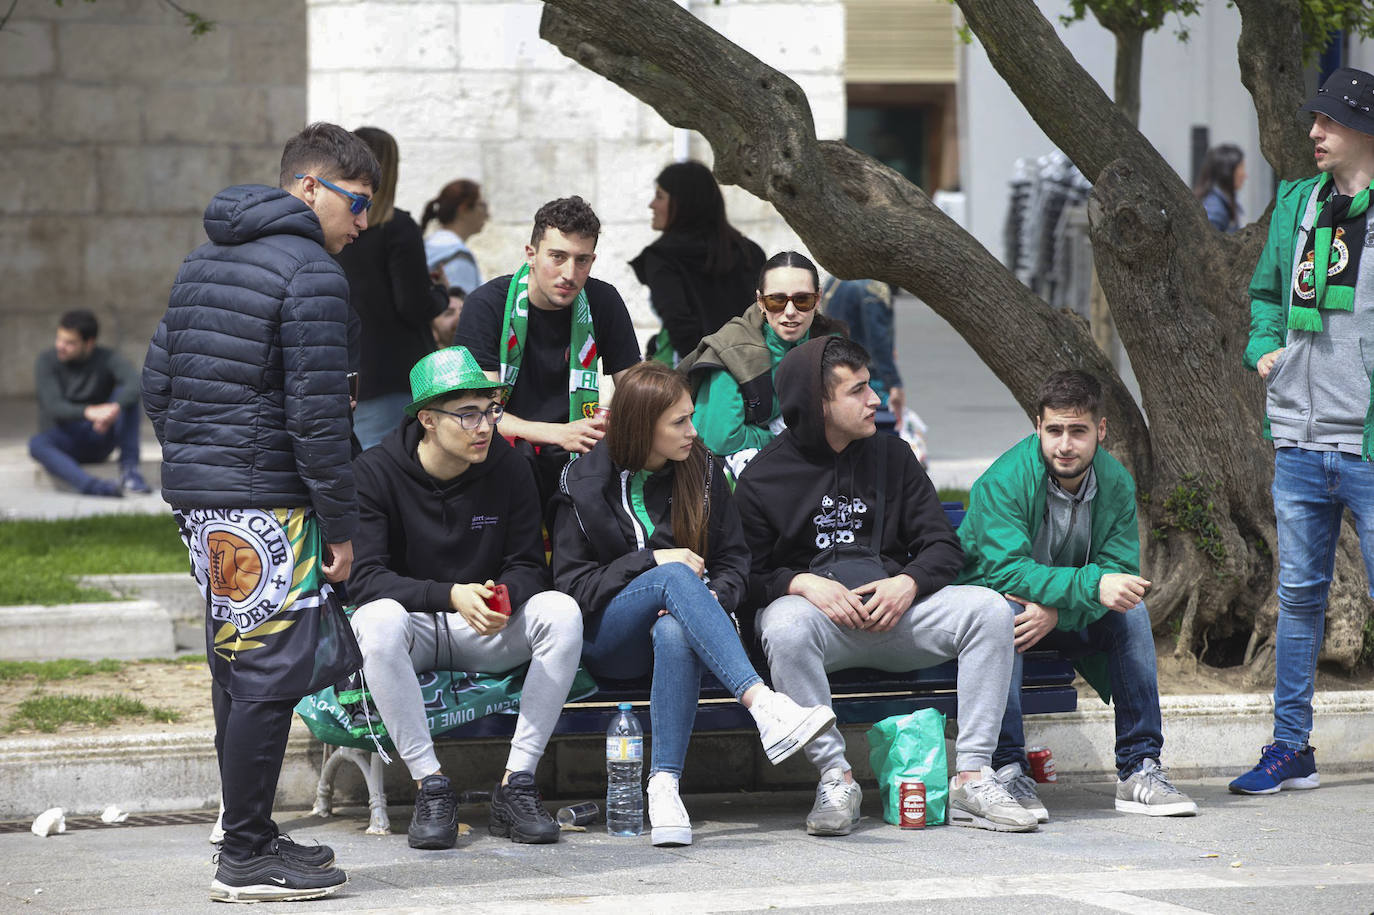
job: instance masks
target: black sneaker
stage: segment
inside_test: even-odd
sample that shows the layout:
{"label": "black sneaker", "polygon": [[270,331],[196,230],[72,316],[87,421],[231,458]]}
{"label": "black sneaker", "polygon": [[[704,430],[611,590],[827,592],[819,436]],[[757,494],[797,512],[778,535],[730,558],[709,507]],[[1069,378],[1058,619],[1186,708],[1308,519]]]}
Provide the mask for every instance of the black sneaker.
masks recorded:
{"label": "black sneaker", "polygon": [[335,861],[335,854],[331,847],[321,844],[303,845],[297,843],[285,834],[278,834],[276,841],[276,852],[285,858],[311,867],[330,867]]}
{"label": "black sneaker", "polygon": [[252,903],[264,901],[287,901],[313,899],[328,895],[347,882],[346,874],[338,868],[309,866],[279,853],[263,853],[238,863],[220,856],[215,877],[210,886],[210,898],[214,901],[237,903]]}
{"label": "black sneaker", "polygon": [[456,797],[449,778],[437,773],[423,778],[416,798],[414,812],[408,831],[409,847],[420,849],[448,849],[454,847],[457,838]]}
{"label": "black sneaker", "polygon": [[559,827],[543,805],[533,774],[528,772],[513,772],[505,785],[497,785],[493,792],[490,807],[489,831],[491,835],[510,838],[516,842],[528,844],[541,844],[556,843],[559,838]]}

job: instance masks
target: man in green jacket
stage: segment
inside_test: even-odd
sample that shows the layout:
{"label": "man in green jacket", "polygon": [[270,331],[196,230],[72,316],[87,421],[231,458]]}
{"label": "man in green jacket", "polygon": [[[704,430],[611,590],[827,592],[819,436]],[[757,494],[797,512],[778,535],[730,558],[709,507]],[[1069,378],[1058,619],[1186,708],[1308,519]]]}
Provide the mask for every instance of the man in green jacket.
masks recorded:
{"label": "man in green jacket", "polygon": [[1310,132],[1319,176],[1280,184],[1264,248],[1250,285],[1252,321],[1244,362],[1265,380],[1267,431],[1276,449],[1272,492],[1277,520],[1279,609],[1275,635],[1275,718],[1272,742],[1264,747],[1256,767],[1229,783],[1233,793],[1258,794],[1319,787],[1314,752],[1308,741],[1313,725],[1312,699],[1337,539],[1344,510],[1349,507],[1357,525],[1367,576],[1374,580],[1374,409],[1371,399],[1371,370],[1374,360],[1374,259],[1361,256],[1374,241],[1367,228],[1367,209],[1374,172],[1374,74],[1341,67],[1302,108],[1315,114]]}
{"label": "man in green jacket", "polygon": [[1134,483],[1125,467],[1099,446],[1107,434],[1099,380],[1081,371],[1060,371],[1049,376],[1039,390],[1036,432],[1008,450],[973,484],[968,512],[958,530],[966,556],[959,582],[986,586],[1004,594],[1015,610],[1015,656],[1008,700],[992,765],[1008,792],[1043,823],[1049,818],[1029,776],[1021,709],[1023,653],[1034,646],[1057,650],[1076,662],[1079,670],[1105,701],[1115,701],[1117,783],[1115,805],[1117,811],[1157,816],[1195,815],[1197,805],[1173,786],[1159,763],[1163,741],[1154,645],[1149,618],[1143,598],[1151,583],[1139,575],[1139,550]]}

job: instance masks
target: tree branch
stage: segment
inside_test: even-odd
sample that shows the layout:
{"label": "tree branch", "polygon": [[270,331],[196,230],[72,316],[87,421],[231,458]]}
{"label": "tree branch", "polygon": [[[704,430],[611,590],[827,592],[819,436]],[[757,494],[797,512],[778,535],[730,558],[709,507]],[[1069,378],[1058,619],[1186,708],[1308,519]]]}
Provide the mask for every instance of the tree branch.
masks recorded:
{"label": "tree branch", "polygon": [[1138,471],[1148,470],[1149,438],[1138,408],[1084,324],[1072,313],[1053,311],[905,178],[843,143],[817,141],[807,97],[793,81],[748,54],[670,0],[548,0],[539,33],[568,56],[654,107],[670,124],[700,131],[715,151],[715,172],[720,182],[737,184],[773,205],[826,269],[839,276],[879,279],[910,290],[951,323],[1001,379],[1030,416],[1037,387],[1049,370],[1071,367],[1086,369],[1103,379],[1124,458]]}
{"label": "tree branch", "polygon": [[1237,49],[1242,82],[1253,98],[1259,123],[1261,152],[1281,179],[1293,179],[1312,174],[1314,170],[1311,147],[1300,124],[1298,109],[1305,99],[1301,54],[1303,43],[1300,25],[1301,0],[1234,0],[1243,21]]}

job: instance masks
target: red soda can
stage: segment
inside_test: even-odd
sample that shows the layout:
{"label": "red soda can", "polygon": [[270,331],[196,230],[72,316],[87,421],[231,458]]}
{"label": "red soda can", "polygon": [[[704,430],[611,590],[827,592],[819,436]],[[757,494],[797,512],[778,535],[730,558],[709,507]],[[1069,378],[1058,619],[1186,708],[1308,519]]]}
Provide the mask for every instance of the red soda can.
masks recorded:
{"label": "red soda can", "polygon": [[1051,752],[1047,747],[1037,746],[1029,749],[1027,754],[1033,780],[1038,783],[1051,783],[1057,781],[1057,775]]}
{"label": "red soda can", "polygon": [[926,827],[926,787],[921,780],[901,780],[899,784],[899,826],[904,829],[917,829]]}

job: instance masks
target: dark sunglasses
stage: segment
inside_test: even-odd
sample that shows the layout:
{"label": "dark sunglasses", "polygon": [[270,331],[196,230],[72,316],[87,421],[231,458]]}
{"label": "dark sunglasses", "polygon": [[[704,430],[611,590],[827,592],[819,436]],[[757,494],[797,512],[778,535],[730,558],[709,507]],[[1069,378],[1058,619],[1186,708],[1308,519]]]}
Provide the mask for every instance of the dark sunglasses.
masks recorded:
{"label": "dark sunglasses", "polygon": [[320,184],[333,191],[349,199],[350,203],[350,212],[356,216],[370,209],[373,203],[372,199],[364,195],[351,192],[317,176],[302,174],[296,174],[295,179],[313,178]]}
{"label": "dark sunglasses", "polygon": [[790,294],[782,293],[760,294],[759,298],[766,310],[771,313],[783,312],[790,301],[798,311],[805,312],[814,308],[819,300],[819,295],[814,292],[799,292]]}

